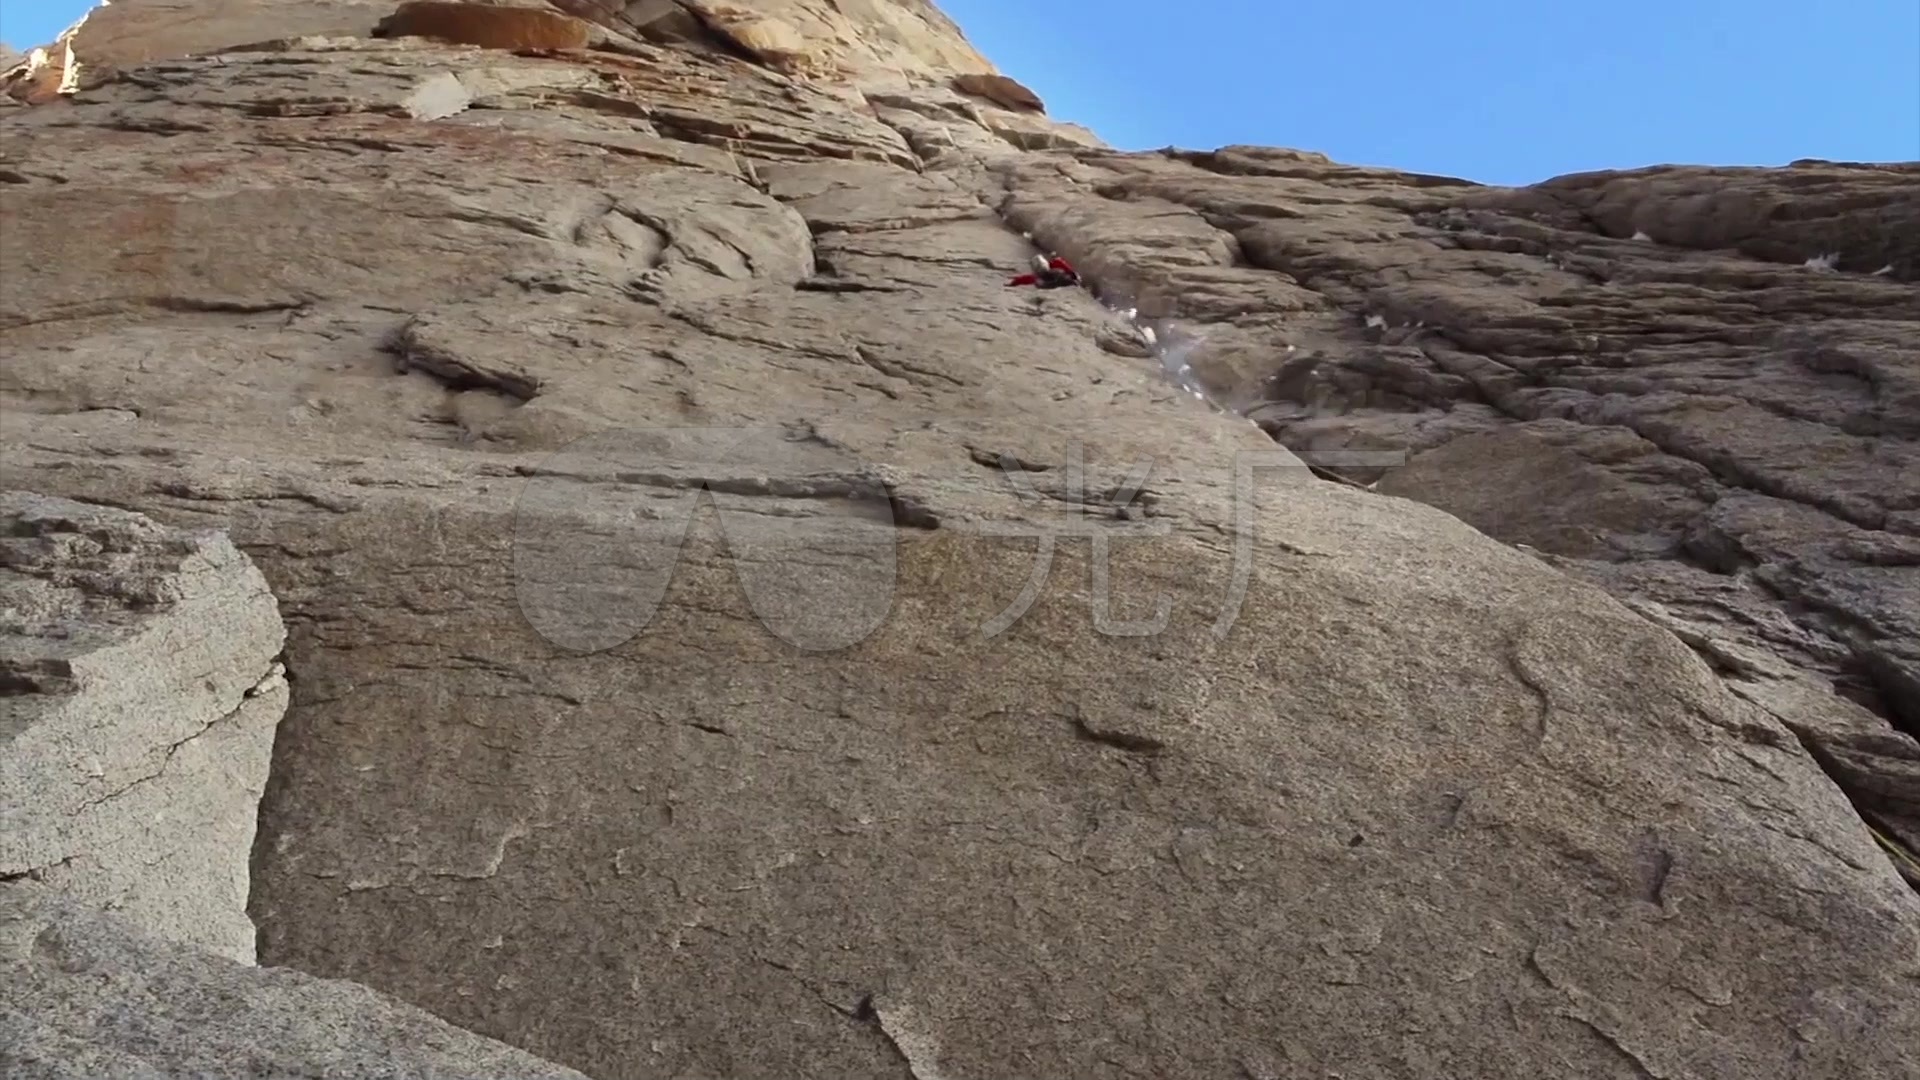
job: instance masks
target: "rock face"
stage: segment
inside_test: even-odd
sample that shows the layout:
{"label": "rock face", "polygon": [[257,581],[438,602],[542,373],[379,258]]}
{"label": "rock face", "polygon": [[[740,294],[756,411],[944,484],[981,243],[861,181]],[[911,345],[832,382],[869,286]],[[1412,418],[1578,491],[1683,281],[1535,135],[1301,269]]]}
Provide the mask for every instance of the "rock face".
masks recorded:
{"label": "rock face", "polygon": [[247,915],[249,853],[277,726],[289,695],[277,657],[285,636],[274,598],[259,571],[221,535],[167,529],[138,514],[18,493],[0,496],[0,793],[0,879],[32,878],[86,901],[113,908],[147,929],[251,964],[255,930]]}
{"label": "rock face", "polygon": [[8,1005],[0,1014],[0,1072],[15,1080],[59,1080],[106,1077],[213,1076],[398,1078],[430,1076],[447,1080],[585,1080],[580,1074],[455,1028],[431,1015],[351,983],[318,979],[294,971],[247,967],[135,928],[126,921],[36,886],[0,886],[0,991]]}
{"label": "rock face", "polygon": [[442,0],[415,0],[401,4],[374,27],[373,37],[419,37],[445,44],[477,46],[492,49],[527,51],[577,50],[587,48],[595,36],[589,23],[550,9],[512,6],[487,6]]}
{"label": "rock face", "polygon": [[[99,66],[74,94],[7,114],[0,206],[21,271],[0,277],[6,481],[231,531],[280,596],[293,694],[262,809],[251,904],[263,961],[364,984],[592,1076],[1552,1076],[1843,1077],[1911,1074],[1920,1045],[1920,904],[1855,808],[1912,801],[1886,692],[1845,712],[1818,665],[1877,648],[1898,671],[1898,638],[1855,620],[1827,651],[1755,565],[1699,592],[1690,520],[1714,520],[1780,577],[1902,626],[1898,590],[1823,572],[1844,551],[1898,583],[1902,472],[1824,485],[1742,434],[1738,405],[1685,406],[1781,359],[1766,346],[1657,390],[1656,357],[1686,353],[1721,302],[1776,345],[1765,319],[1851,311],[1805,330],[1883,375],[1823,383],[1885,426],[1857,435],[1899,464],[1895,391],[1910,312],[1909,173],[1842,166],[1610,175],[1514,191],[1337,164],[1301,151],[1116,154],[1074,128],[956,93],[965,39],[927,17],[931,44],[899,41],[924,4],[771,3],[553,7],[598,29],[588,48],[522,53],[408,37],[312,29],[294,4],[279,40],[242,49],[210,5],[171,57]],[[1292,445],[1413,453],[1390,483],[1544,551],[1528,555],[1420,502],[1317,479],[1257,428],[1169,384],[1173,367]],[[1005,288],[1034,250],[1023,234],[1072,258],[1101,296],[1158,320],[1147,348],[1087,293]],[[1681,192],[1778,193],[1786,208],[1686,224]],[[1845,522],[1845,537],[1731,523],[1758,497]],[[1797,265],[1856,233],[1831,274]],[[1680,421],[1721,410],[1720,442]],[[1741,469],[1779,482],[1737,493]]]}
{"label": "rock face", "polygon": [[1667,169],[1568,177],[1520,191],[1341,165],[1296,152],[1234,147],[1208,154],[1082,156],[1073,170],[1023,165],[1033,185],[1011,195],[1010,216],[1048,242],[1079,253],[1101,283],[1184,325],[1192,367],[1207,391],[1296,450],[1366,449],[1407,454],[1405,466],[1364,475],[1379,491],[1433,503],[1498,538],[1528,545],[1692,640],[1740,693],[1762,703],[1807,743],[1880,830],[1920,849],[1920,572],[1920,163],[1876,167],[1805,161],[1783,169]]}

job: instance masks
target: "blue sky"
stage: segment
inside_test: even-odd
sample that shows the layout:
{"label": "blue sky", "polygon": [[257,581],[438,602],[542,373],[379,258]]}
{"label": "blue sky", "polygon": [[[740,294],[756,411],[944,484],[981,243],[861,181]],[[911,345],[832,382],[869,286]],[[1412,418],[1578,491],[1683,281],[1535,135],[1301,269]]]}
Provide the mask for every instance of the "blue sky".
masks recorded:
{"label": "blue sky", "polygon": [[[1055,117],[1080,122],[1120,149],[1263,144],[1318,150],[1339,160],[1460,176],[1491,183],[1528,183],[1569,172],[1660,163],[1781,164],[1799,157],[1863,160],[1920,160],[1920,0],[1615,0],[1609,3],[1553,3],[1548,0],[1321,0],[937,0],[992,62],[1042,95]],[[0,0],[0,38],[21,49],[49,40],[89,6],[87,0]]]}
{"label": "blue sky", "polygon": [[1603,3],[1538,0],[1189,0],[1048,0],[937,0],[991,61],[1043,97],[1052,115],[1083,123],[1123,150],[1249,143],[1318,150],[1338,160],[1452,175],[1492,183],[1529,183],[1570,172],[1661,163],[1782,164],[1800,157],[1865,160],[1920,160],[1920,0],[1613,0]]}

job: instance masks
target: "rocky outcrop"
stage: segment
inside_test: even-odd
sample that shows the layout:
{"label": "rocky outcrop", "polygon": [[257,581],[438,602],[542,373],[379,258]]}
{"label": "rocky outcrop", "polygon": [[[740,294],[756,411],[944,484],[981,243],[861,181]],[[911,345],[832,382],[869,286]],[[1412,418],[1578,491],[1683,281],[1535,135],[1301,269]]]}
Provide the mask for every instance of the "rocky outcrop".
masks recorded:
{"label": "rocky outcrop", "polygon": [[254,928],[247,915],[249,853],[277,726],[289,696],[278,656],[286,633],[261,572],[217,532],[183,532],[121,510],[11,492],[0,495],[0,819],[0,880],[34,879],[88,902],[115,909],[150,931],[250,963],[254,960]]}
{"label": "rocky outcrop", "polygon": [[985,99],[1011,111],[1032,112],[1046,112],[1043,101],[1028,88],[1007,76],[996,74],[969,74],[956,76],[949,83],[958,92]]}
{"label": "rocky outcrop", "polygon": [[312,978],[296,971],[248,967],[145,931],[127,921],[36,886],[0,886],[0,1009],[0,1072],[16,1080],[90,1080],[101,1077],[217,1076],[434,1077],[449,1080],[585,1080],[582,1075],[456,1028],[428,1014],[348,982]]}
{"label": "rocky outcrop", "polygon": [[374,26],[372,37],[419,37],[442,43],[505,50],[549,51],[586,49],[595,37],[591,24],[544,7],[494,5],[443,0],[407,0]]}
{"label": "rocky outcrop", "polygon": [[[97,5],[45,49],[52,83],[77,87],[82,67],[110,68],[172,58],[246,44],[293,37],[366,34],[394,6],[391,0],[137,0]],[[17,83],[9,89],[20,97],[24,88]]]}
{"label": "rocky outcrop", "polygon": [[[229,530],[280,596],[295,688],[262,809],[251,904],[263,961],[360,983],[592,1076],[1408,1076],[1854,1076],[1910,1073],[1920,1036],[1920,903],[1832,776],[1901,799],[1886,722],[1861,705],[1857,741],[1803,740],[1783,715],[1834,697],[1783,652],[1762,655],[1783,677],[1745,681],[1670,604],[1663,623],[1429,505],[1316,478],[1259,429],[1167,383],[1174,362],[1290,444],[1423,453],[1525,421],[1600,426],[1551,395],[1603,315],[1622,349],[1686,343],[1706,267],[1737,267],[1766,305],[1809,304],[1839,284],[1893,325],[1905,282],[1606,236],[1607,198],[1554,218],[1543,197],[1245,147],[1205,155],[1111,153],[1050,120],[969,101],[929,52],[918,75],[803,74],[734,49],[654,40],[589,19],[625,42],[549,55],[339,34],[125,66],[51,105],[8,115],[0,209],[30,272],[0,277],[6,480]],[[1681,487],[1649,505],[1721,504],[1727,467],[1541,424],[1538,451]],[[1156,332],[1148,349],[1087,294],[1005,288],[1034,250],[1022,233],[1071,257],[1108,301],[1136,307]],[[1550,262],[1601,254],[1678,276],[1593,293]],[[1666,537],[1626,517],[1639,492],[1592,475],[1610,529]],[[1530,538],[1612,551],[1574,528],[1526,518]],[[1880,173],[1806,165],[1822,176],[1880,200]],[[886,38],[830,45],[856,59]]]}

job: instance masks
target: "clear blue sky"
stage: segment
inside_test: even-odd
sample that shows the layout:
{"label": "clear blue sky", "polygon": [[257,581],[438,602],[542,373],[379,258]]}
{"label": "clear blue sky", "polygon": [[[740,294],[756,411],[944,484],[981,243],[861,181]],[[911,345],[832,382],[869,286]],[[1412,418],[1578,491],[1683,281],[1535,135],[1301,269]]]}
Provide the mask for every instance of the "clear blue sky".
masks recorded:
{"label": "clear blue sky", "polygon": [[1489,183],[1529,183],[1567,172],[1661,163],[1782,164],[1800,157],[1865,160],[1920,160],[1920,0],[1450,0],[1049,0],[937,0],[992,62],[1042,96],[1052,115],[1086,124],[1116,148],[1210,148],[1238,142],[1323,151],[1336,160],[1460,176]]}
{"label": "clear blue sky", "polygon": [[[1606,3],[1541,0],[1184,0],[937,0],[992,62],[1042,95],[1055,117],[1081,122],[1120,149],[1266,144],[1322,151],[1338,160],[1454,175],[1492,183],[1527,183],[1568,172],[1659,163],[1781,164],[1799,157],[1863,160],[1920,160],[1920,0],[1616,0]],[[48,41],[89,6],[88,0],[0,0],[0,38],[21,49]]]}

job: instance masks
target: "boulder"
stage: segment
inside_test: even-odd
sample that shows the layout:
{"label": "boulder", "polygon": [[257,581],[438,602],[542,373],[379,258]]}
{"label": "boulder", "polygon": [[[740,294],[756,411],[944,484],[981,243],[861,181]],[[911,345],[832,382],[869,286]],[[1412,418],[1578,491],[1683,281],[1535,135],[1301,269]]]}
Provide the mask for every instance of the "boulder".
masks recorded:
{"label": "boulder", "polygon": [[0,773],[0,880],[30,878],[91,903],[112,908],[147,930],[251,964],[255,956],[254,926],[248,917],[249,854],[276,731],[289,697],[279,654],[285,637],[276,602],[259,570],[220,533],[165,527],[138,513],[13,491],[0,494]]}

